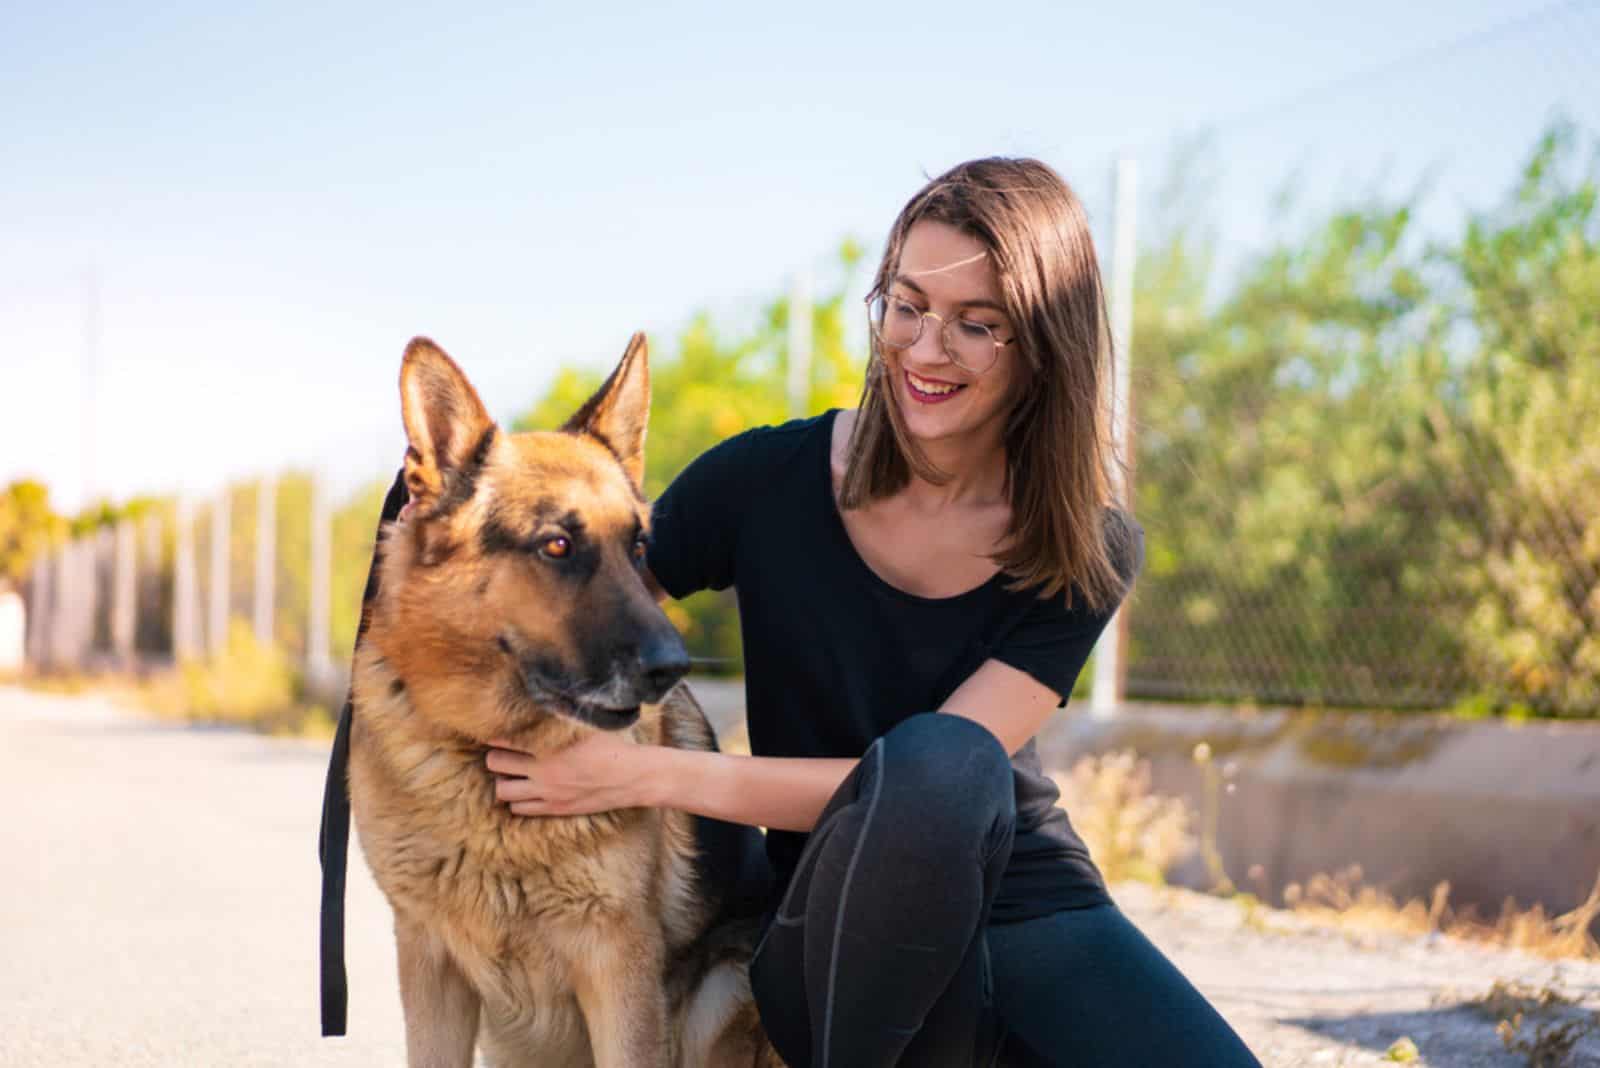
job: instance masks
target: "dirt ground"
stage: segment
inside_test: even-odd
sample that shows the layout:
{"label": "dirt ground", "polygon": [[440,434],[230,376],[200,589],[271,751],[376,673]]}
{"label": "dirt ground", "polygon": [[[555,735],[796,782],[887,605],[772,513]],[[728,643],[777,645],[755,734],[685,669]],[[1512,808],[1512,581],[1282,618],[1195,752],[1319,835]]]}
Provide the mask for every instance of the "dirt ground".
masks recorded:
{"label": "dirt ground", "polygon": [[[1386,1052],[1398,1039],[1409,1038],[1420,1054],[1411,1064],[1455,1068],[1505,1068],[1531,1064],[1528,1055],[1508,1051],[1495,1031],[1496,1020],[1465,1004],[1482,997],[1499,980],[1540,990],[1552,985],[1579,1003],[1552,1022],[1600,1011],[1600,962],[1554,961],[1447,938],[1348,933],[1316,925],[1281,910],[1263,909],[1249,920],[1244,909],[1230,901],[1190,891],[1124,883],[1111,887],[1118,904],[1209,998],[1269,1068],[1387,1064]],[[1600,1066],[1600,1029],[1594,1030],[1572,1050],[1567,1066]]]}

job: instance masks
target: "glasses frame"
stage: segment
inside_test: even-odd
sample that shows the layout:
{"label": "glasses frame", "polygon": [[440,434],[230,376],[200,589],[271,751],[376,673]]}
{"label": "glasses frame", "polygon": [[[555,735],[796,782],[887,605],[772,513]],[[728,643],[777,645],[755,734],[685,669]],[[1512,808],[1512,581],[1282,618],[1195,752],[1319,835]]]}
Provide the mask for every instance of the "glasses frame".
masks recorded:
{"label": "glasses frame", "polygon": [[[910,305],[910,301],[876,290],[867,295],[864,302],[870,332],[880,345],[896,351],[904,351],[916,345],[923,335],[926,318],[933,318],[940,323],[940,348],[951,362],[972,374],[983,375],[998,362],[999,351],[1016,341],[1015,336],[1002,340],[996,337],[993,329],[987,324],[955,317],[948,320],[931,311],[920,311],[915,334],[906,344],[896,345],[883,337],[873,319],[871,310],[872,304],[880,299],[884,301],[897,300]],[[972,368],[957,355],[948,332],[958,322],[982,328],[989,336],[994,347],[989,361],[981,370]]]}

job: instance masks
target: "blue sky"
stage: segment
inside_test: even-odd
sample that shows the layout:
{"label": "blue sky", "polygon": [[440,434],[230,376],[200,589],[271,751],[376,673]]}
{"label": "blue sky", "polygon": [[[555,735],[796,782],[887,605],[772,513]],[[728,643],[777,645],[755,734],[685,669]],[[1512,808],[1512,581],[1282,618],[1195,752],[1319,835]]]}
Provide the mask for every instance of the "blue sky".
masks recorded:
{"label": "blue sky", "polygon": [[[391,469],[402,449],[394,378],[406,339],[426,332],[459,359],[497,415],[508,418],[535,398],[561,363],[614,360],[632,329],[647,329],[660,352],[698,307],[736,318],[807,269],[825,286],[833,249],[848,235],[875,249],[895,211],[928,175],[964,158],[993,153],[1037,155],[1077,186],[1101,229],[1111,162],[1120,151],[1137,154],[1150,188],[1175,135],[1220,123],[1217,225],[1241,245],[1267,234],[1262,191],[1297,165],[1315,170],[1323,197],[1347,196],[1387,168],[1402,179],[1428,160],[1449,164],[1440,210],[1447,214],[1503,186],[1551,108],[1594,111],[1600,84],[1583,64],[1600,39],[1600,4],[1493,2],[1198,5],[1139,0],[1118,4],[698,6],[528,6],[512,12],[385,5],[141,5],[9,4],[0,7],[0,478],[44,477],[63,508],[79,504],[87,474],[99,494],[213,489],[225,479],[293,464],[319,468],[343,488]],[[86,293],[98,291],[95,391],[85,390]],[[87,465],[82,428],[86,409],[95,428]]]}

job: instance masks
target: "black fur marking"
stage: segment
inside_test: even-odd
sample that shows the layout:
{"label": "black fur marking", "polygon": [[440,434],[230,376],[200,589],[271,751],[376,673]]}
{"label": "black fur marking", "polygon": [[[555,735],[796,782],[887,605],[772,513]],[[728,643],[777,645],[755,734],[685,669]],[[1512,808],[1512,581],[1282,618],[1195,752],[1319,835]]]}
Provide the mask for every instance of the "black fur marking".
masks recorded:
{"label": "black fur marking", "polygon": [[535,505],[532,525],[526,527],[521,521],[512,519],[503,508],[497,508],[488,515],[479,533],[479,546],[485,555],[510,553],[537,556],[545,539],[554,533],[550,528],[558,527],[571,543],[572,550],[568,558],[549,561],[562,566],[564,573],[588,576],[598,568],[599,554],[588,538],[586,525],[578,512],[570,509],[556,515],[558,505],[548,500],[542,500]]}
{"label": "black fur marking", "polygon": [[389,692],[391,696],[398,696],[405,691],[405,686],[402,679],[396,678],[391,681],[389,688]]}
{"label": "black fur marking", "polygon": [[444,487],[429,517],[436,519],[446,517],[471,500],[476,491],[477,483],[498,429],[491,424],[484,432],[475,446],[472,455],[458,468],[446,468],[441,471]]}
{"label": "black fur marking", "polygon": [[514,531],[503,522],[498,514],[490,514],[479,533],[480,548],[485,555],[500,553],[526,553],[532,550],[524,536]]}

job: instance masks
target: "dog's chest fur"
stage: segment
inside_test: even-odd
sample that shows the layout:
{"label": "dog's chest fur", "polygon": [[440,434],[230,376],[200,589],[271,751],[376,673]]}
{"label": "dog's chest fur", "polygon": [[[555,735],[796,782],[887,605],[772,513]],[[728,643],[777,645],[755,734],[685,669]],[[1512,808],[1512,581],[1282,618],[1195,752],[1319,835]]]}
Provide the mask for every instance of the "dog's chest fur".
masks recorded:
{"label": "dog's chest fur", "polygon": [[[585,817],[531,818],[512,815],[496,798],[482,748],[428,731],[403,689],[392,685],[381,657],[364,649],[357,654],[350,776],[359,840],[377,881],[400,919],[420,924],[436,937],[483,999],[485,1051],[534,1049],[557,1064],[588,1064],[588,1040],[574,994],[574,972],[604,927],[643,947],[654,944],[671,954],[697,929],[693,873],[682,865],[683,850],[662,850],[662,834],[692,834],[676,812],[632,810]],[[663,929],[639,932],[639,923],[659,923]],[[517,1063],[510,1056],[493,1058],[495,1063]]]}

